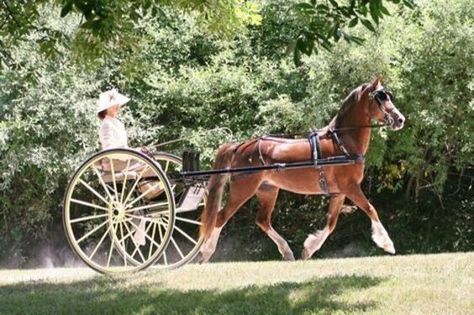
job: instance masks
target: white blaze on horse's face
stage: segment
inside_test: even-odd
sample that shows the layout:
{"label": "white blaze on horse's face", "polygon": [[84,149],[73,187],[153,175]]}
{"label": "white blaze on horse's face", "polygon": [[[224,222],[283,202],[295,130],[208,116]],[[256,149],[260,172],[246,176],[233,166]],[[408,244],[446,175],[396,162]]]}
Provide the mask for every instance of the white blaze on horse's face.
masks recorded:
{"label": "white blaze on horse's face", "polygon": [[372,94],[375,102],[378,104],[379,109],[383,115],[383,122],[394,130],[398,130],[402,129],[404,125],[405,119],[404,115],[397,109],[393,103],[393,95],[388,91],[386,91],[384,87],[380,85]]}

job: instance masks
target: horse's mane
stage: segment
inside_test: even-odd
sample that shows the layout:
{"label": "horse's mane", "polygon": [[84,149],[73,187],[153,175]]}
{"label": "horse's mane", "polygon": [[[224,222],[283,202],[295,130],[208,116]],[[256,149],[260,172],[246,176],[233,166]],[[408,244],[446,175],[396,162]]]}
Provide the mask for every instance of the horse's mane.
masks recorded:
{"label": "horse's mane", "polygon": [[326,129],[328,128],[335,129],[340,125],[342,119],[345,115],[348,110],[354,105],[359,102],[362,94],[362,91],[370,84],[364,84],[356,88],[343,100],[342,105],[339,110],[338,112],[331,121],[328,126],[323,129]]}

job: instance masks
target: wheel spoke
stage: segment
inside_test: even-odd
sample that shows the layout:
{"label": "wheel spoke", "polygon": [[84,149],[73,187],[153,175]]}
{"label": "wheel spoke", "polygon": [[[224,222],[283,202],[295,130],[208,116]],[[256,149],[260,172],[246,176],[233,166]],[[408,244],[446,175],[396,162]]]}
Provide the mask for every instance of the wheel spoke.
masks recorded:
{"label": "wheel spoke", "polygon": [[175,241],[173,237],[171,237],[171,241],[181,257],[181,259],[184,259],[185,256],[184,255],[179,247]]}
{"label": "wheel spoke", "polygon": [[194,209],[188,209],[184,208],[184,210],[181,208],[176,208],[176,213],[182,213],[189,212],[198,211],[198,208]]}
{"label": "wheel spoke", "polygon": [[[160,244],[156,243],[155,240],[151,239],[146,233],[145,236],[147,238],[159,248],[160,246]],[[139,227],[131,221],[129,223],[135,227],[135,229],[138,229]]]}
{"label": "wheel spoke", "polygon": [[126,216],[130,218],[139,219],[145,219],[146,222],[151,222],[153,218],[152,218],[145,216],[139,216],[131,214],[127,214]]}
{"label": "wheel spoke", "polygon": [[111,261],[112,254],[114,247],[114,239],[116,239],[117,225],[114,225],[112,222],[113,232],[113,237],[111,241],[110,249],[107,261],[107,269],[110,265],[110,261]]}
{"label": "wheel spoke", "polygon": [[104,240],[109,232],[113,225],[113,222],[107,229],[100,240],[97,244],[90,256],[88,257],[90,261],[93,257]]}
{"label": "wheel spoke", "polygon": [[[120,222],[120,229],[121,239],[119,240],[119,246],[121,245],[122,247],[123,252],[122,255],[124,259],[124,264],[126,268],[127,266],[126,248],[125,245],[125,238],[123,234],[123,224],[124,223]],[[122,240],[124,242],[121,242]],[[121,244],[120,243],[122,243],[122,246]]]}
{"label": "wheel spoke", "polygon": [[154,189],[160,186],[159,184],[155,184],[149,188],[134,200],[127,205],[127,207],[130,207],[138,201],[142,199],[142,198]]}
{"label": "wheel spoke", "polygon": [[164,172],[165,170],[165,174],[168,170],[170,162],[170,160],[167,160],[166,163],[165,169]]}
{"label": "wheel spoke", "polygon": [[147,209],[164,206],[168,206],[170,204],[167,202],[161,202],[163,203],[148,204],[150,205],[141,206],[125,210],[126,213],[135,211]]}
{"label": "wheel spoke", "polygon": [[[153,239],[155,239],[156,228],[157,224],[154,222],[151,224],[153,225],[152,238]],[[152,251],[154,245],[151,243],[150,245],[148,259],[151,257]]]}
{"label": "wheel spoke", "polygon": [[109,202],[104,198],[94,189],[91,186],[81,179],[79,179],[79,182],[84,186],[87,188],[95,195],[100,199],[106,204],[109,205]]}
{"label": "wheel spoke", "polygon": [[[160,236],[160,240],[163,241],[163,236],[161,222],[160,220],[158,223],[159,234]],[[166,250],[168,249],[165,249],[164,253],[163,251],[163,256],[164,262],[167,266],[168,263],[167,261]]]}
{"label": "wheel spoke", "polygon": [[75,223],[84,221],[91,220],[99,218],[101,218],[109,216],[109,214],[103,214],[99,215],[94,215],[83,217],[81,217],[76,219],[70,220],[70,223]]}
{"label": "wheel spoke", "polygon": [[90,203],[89,203],[85,201],[80,200],[72,198],[71,197],[71,202],[94,208],[106,211],[109,211],[109,209]]}
{"label": "wheel spoke", "polygon": [[202,223],[198,221],[185,218],[179,217],[180,216],[175,216],[175,219],[181,221],[197,225],[202,225]]}
{"label": "wheel spoke", "polygon": [[110,163],[111,167],[111,171],[113,184],[114,193],[116,202],[119,202],[117,187],[116,183],[115,172],[113,159],[112,159],[109,157],[108,156]]}
{"label": "wheel spoke", "polygon": [[178,227],[176,226],[173,228],[176,230],[186,238],[192,243],[195,245],[197,245],[197,241],[195,240],[185,232]]}
{"label": "wheel spoke", "polygon": [[127,174],[129,169],[130,163],[131,160],[129,158],[127,161],[127,165],[124,172],[123,171],[124,177],[124,179],[122,185],[122,190],[120,198],[120,203],[123,204],[123,200],[125,192],[125,190],[127,179]]}
{"label": "wheel spoke", "polygon": [[125,200],[123,203],[123,204],[127,204],[128,201],[137,185],[140,180],[145,172],[149,167],[150,166],[146,165],[145,166],[136,179]]}
{"label": "wheel spoke", "polygon": [[[145,262],[145,259],[141,251],[133,239],[132,238],[132,243],[133,243],[136,250],[138,250],[138,252],[141,258],[143,263]],[[126,228],[130,235],[134,233],[132,232],[131,232],[127,224],[124,224]],[[133,223],[132,222],[128,222],[131,223],[133,226]],[[133,256],[130,257],[133,258]]]}
{"label": "wheel spoke", "polygon": [[[144,233],[147,234],[152,225],[153,224],[149,224]],[[137,247],[135,250],[131,255],[132,258],[136,253],[136,252],[138,249]],[[153,244],[149,244],[151,245],[150,248],[151,249]],[[150,256],[150,254],[148,257],[149,260]]]}
{"label": "wheel spoke", "polygon": [[112,200],[114,199],[110,193],[110,192],[105,183],[103,179],[101,174],[99,173],[98,169],[94,166],[92,166],[96,174],[99,179],[100,182],[108,196],[110,200]]}
{"label": "wheel spoke", "polygon": [[[130,237],[133,233],[133,231],[131,231],[128,229],[126,229],[130,232],[128,233],[124,236],[122,234],[122,238],[118,241],[121,242],[123,242],[124,243],[124,247],[125,249],[125,240]],[[126,227],[127,227],[125,223],[121,223]]]}
{"label": "wheel spoke", "polygon": [[[189,240],[195,245],[197,244],[197,241],[196,241],[190,236],[185,232],[175,225],[174,228],[176,230]],[[169,223],[169,221],[168,221],[163,218],[163,222],[164,220],[168,225]]]}
{"label": "wheel spoke", "polygon": [[82,241],[94,233],[102,227],[109,221],[107,220],[105,221],[95,228],[87,233],[87,234],[82,237],[78,240],[77,239],[77,244],[81,243]]}

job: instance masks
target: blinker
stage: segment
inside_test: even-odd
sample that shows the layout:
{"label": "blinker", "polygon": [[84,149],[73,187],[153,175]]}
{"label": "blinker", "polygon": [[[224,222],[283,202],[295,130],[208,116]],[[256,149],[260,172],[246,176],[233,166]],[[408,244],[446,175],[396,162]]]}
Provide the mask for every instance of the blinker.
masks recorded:
{"label": "blinker", "polygon": [[382,101],[385,101],[389,99],[393,102],[394,100],[393,94],[390,92],[383,89],[382,89],[375,91],[373,94],[373,96],[379,104],[380,106]]}

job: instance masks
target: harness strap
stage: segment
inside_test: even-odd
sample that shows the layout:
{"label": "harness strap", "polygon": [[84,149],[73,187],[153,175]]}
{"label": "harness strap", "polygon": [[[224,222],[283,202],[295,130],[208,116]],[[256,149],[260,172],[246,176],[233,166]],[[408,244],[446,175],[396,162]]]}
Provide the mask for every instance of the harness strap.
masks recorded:
{"label": "harness strap", "polygon": [[311,158],[314,162],[315,165],[317,165],[317,160],[321,158],[322,158],[320,143],[320,137],[318,133],[316,132],[314,132],[309,135],[308,140],[310,144],[311,152],[312,156]]}
{"label": "harness strap", "polygon": [[323,168],[324,167],[318,166],[318,159],[321,159],[322,157],[321,149],[320,144],[320,137],[318,133],[319,132],[314,132],[309,135],[308,140],[310,145],[311,153],[312,157],[311,158],[313,162],[315,167],[318,168],[319,172],[319,185],[322,191],[326,194],[328,194],[328,186],[326,177]]}
{"label": "harness strap", "polygon": [[350,155],[335,131],[329,128],[328,133],[333,141],[344,154],[345,155],[348,157],[350,157]]}
{"label": "harness strap", "polygon": [[259,139],[258,142],[257,146],[258,146],[259,159],[262,164],[262,165],[266,165],[265,162],[265,160],[264,160],[261,148],[261,139]]}

